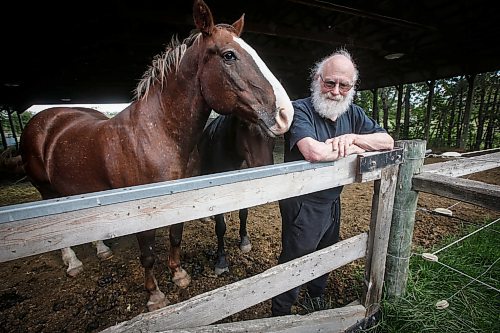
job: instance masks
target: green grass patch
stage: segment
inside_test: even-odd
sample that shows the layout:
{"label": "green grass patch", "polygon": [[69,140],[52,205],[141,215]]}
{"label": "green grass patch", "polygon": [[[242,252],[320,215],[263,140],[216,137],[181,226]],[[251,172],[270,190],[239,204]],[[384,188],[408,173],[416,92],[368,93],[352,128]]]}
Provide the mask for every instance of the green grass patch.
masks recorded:
{"label": "green grass patch", "polygon": [[[451,246],[438,253],[439,261],[484,283],[497,289],[492,289],[457,272],[438,263],[425,260],[420,255],[413,255],[410,261],[410,272],[405,296],[396,300],[390,300],[384,299],[382,305],[382,317],[378,324],[364,332],[434,332],[438,333],[477,332],[500,332],[500,294],[497,290],[500,289],[500,221]],[[417,249],[416,253],[433,252],[462,237],[462,235],[447,239],[442,244],[431,250]],[[435,305],[439,300],[446,300],[450,305],[444,309],[437,309]],[[463,234],[470,234],[475,229],[469,229]]]}

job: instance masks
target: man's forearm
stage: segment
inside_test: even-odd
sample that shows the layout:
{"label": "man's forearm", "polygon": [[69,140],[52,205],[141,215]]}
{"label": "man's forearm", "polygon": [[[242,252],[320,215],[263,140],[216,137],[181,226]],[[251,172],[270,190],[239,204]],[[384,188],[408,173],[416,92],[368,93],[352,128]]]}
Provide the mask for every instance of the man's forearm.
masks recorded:
{"label": "man's forearm", "polygon": [[339,158],[338,151],[333,151],[331,144],[327,144],[308,137],[298,140],[297,145],[305,159],[310,162],[333,161]]}
{"label": "man's forearm", "polygon": [[392,137],[386,133],[375,133],[371,134],[363,134],[357,135],[353,143],[359,147],[367,151],[388,150],[393,149],[394,145],[394,141]]}

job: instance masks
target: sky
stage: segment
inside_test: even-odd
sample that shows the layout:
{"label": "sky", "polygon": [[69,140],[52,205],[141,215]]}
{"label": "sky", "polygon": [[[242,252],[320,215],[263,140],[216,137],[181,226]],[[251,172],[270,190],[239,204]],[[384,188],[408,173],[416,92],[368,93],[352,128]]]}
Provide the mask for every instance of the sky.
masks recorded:
{"label": "sky", "polygon": [[57,107],[61,106],[68,107],[81,107],[92,108],[104,113],[116,113],[121,111],[127,107],[131,103],[115,103],[113,104],[49,104],[33,105],[26,110],[27,111],[33,114],[35,114],[45,109],[52,107]]}
{"label": "sky", "polygon": [[[83,107],[95,109],[108,115],[113,114],[113,115],[125,109],[131,103],[111,103],[107,104],[47,104],[33,105],[25,111],[35,114],[48,108],[53,107],[57,107],[61,106],[66,107]],[[215,118],[217,115],[213,110],[209,118]]]}

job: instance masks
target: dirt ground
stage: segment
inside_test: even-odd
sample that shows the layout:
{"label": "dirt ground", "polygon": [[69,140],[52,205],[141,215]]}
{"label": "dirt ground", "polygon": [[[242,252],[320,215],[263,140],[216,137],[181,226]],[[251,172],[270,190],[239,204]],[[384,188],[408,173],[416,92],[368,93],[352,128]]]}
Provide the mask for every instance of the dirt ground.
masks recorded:
{"label": "dirt ground", "polygon": [[[84,264],[84,272],[75,278],[67,278],[59,250],[0,264],[0,332],[97,332],[115,324],[132,318],[146,311],[147,295],[143,287],[143,272],[138,259],[139,253],[135,236],[126,236],[106,241],[115,254],[110,260],[100,262],[90,243],[74,247],[75,251]],[[249,231],[253,245],[252,252],[241,254],[238,248],[238,233],[237,212],[227,213],[226,249],[231,266],[230,272],[218,277],[213,273],[216,241],[213,222],[192,221],[186,224],[182,248],[183,265],[193,278],[191,284],[186,290],[180,290],[171,282],[167,264],[168,242],[168,228],[158,230],[156,243],[157,255],[156,274],[160,287],[172,303],[184,301],[194,296],[257,274],[276,265],[280,249],[280,216],[277,203],[268,204],[251,208],[249,215]],[[422,193],[419,198],[414,235],[414,245],[430,247],[447,235],[457,233],[470,223],[480,223],[498,217],[498,212],[490,211],[471,205]],[[341,237],[345,239],[368,230],[373,187],[371,183],[346,185],[342,195],[342,216]],[[360,262],[355,262],[330,274],[330,281],[327,294],[331,307],[341,307],[360,297],[361,285]],[[40,199],[37,192],[26,182],[11,179],[0,184],[0,206]],[[224,319],[224,322],[270,317],[270,301],[268,300]],[[500,185],[500,168],[472,175],[467,178]],[[437,207],[450,208],[454,214],[453,218],[428,213]],[[294,311],[303,313],[303,309],[297,306]],[[428,159],[426,163],[444,161],[441,159],[432,161]]]}

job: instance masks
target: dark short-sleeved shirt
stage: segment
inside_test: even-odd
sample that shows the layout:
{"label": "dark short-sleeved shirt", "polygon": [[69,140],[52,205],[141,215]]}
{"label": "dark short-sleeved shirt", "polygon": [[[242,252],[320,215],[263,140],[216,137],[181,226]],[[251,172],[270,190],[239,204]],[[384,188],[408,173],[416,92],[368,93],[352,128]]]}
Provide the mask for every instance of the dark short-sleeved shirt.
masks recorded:
{"label": "dark short-sleeved shirt", "polygon": [[[323,142],[330,138],[346,134],[370,134],[379,132],[386,133],[386,131],[376,123],[373,119],[366,115],[363,109],[352,103],[348,110],[334,121],[324,118],[317,113],[314,108],[311,97],[297,100],[292,102],[294,109],[294,118],[289,131],[284,135],[285,143],[284,161],[287,162],[300,160],[304,160],[304,157],[297,147],[296,143],[300,140],[306,137],[310,137],[318,141]],[[338,198],[341,193],[343,186],[316,192],[302,196],[315,200],[334,200]]]}

